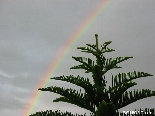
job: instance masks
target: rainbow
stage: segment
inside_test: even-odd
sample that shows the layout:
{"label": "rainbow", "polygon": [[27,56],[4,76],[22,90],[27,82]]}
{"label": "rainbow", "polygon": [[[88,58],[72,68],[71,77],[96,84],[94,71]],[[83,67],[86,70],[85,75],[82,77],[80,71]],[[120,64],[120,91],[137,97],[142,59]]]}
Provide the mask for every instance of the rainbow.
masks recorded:
{"label": "rainbow", "polygon": [[62,50],[55,59],[54,62],[51,63],[50,67],[47,72],[38,85],[35,90],[32,96],[29,101],[30,105],[25,109],[24,110],[24,114],[23,112],[22,116],[28,116],[33,113],[33,112],[35,108],[34,106],[38,104],[40,97],[41,99],[42,93],[42,92],[38,90],[38,88],[42,88],[47,87],[47,86],[49,82],[50,77],[53,77],[56,72],[61,65],[61,64],[71,49],[76,43],[84,34],[86,31],[95,21],[107,8],[114,0],[103,0],[96,8],[93,12],[91,12],[89,16],[86,19],[74,33],[73,33],[64,46]]}

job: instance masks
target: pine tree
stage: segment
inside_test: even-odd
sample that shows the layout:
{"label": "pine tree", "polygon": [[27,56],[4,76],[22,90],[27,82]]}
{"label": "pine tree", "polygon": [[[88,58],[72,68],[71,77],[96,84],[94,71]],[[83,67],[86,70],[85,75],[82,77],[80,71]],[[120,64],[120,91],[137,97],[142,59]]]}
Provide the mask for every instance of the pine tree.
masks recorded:
{"label": "pine tree", "polygon": [[[90,53],[96,57],[96,62],[91,59],[92,58],[78,57],[71,57],[74,59],[79,62],[81,64],[70,68],[73,69],[84,69],[86,74],[87,73],[91,73],[92,75],[93,80],[94,84],[92,84],[89,80],[89,78],[85,78],[78,75],[77,77],[73,76],[74,75],[66,76],[62,76],[50,78],[52,79],[59,80],[71,83],[81,87],[85,90],[85,93],[80,92],[71,88],[70,89],[66,89],[62,87],[51,86],[51,87],[44,88],[40,88],[39,90],[53,92],[61,95],[62,97],[57,98],[52,102],[58,102],[60,101],[69,103],[73,104],[90,111],[91,112],[90,116],[118,116],[118,109],[122,108],[138,100],[148,97],[155,96],[155,91],[152,91],[148,89],[137,90],[131,91],[126,91],[131,87],[138,84],[132,80],[143,77],[153,76],[153,75],[143,72],[139,72],[135,71],[126,73],[119,73],[115,75],[112,75],[112,86],[106,87],[107,82],[105,79],[105,75],[109,70],[123,67],[118,66],[118,64],[133,57],[125,57],[107,58],[103,55],[107,52],[111,52],[116,50],[112,49],[111,49],[107,47],[111,42],[111,41],[106,42],[99,47],[98,44],[98,36],[99,35],[95,34],[96,42],[96,44],[90,45],[92,44],[87,44],[86,43],[87,47],[79,47],[76,49],[81,49],[82,52]],[[70,112],[62,112],[58,110],[57,111],[47,110],[48,111],[38,112],[29,116],[86,116],[86,114],[73,114]]]}

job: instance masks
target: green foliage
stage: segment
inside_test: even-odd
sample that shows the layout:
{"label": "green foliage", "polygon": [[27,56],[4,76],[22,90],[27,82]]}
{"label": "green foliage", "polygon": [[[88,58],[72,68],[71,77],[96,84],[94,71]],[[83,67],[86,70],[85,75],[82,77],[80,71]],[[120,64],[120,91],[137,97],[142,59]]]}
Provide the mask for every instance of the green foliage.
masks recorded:
{"label": "green foliage", "polygon": [[[94,61],[90,58],[82,57],[71,57],[80,63],[80,65],[74,66],[70,68],[73,69],[81,69],[85,70],[85,73],[91,73],[92,75],[93,80],[94,84],[92,84],[89,80],[89,78],[79,76],[75,77],[73,75],[67,76],[62,76],[50,78],[53,79],[68,82],[80,87],[84,89],[86,93],[82,93],[80,88],[80,91],[71,88],[69,89],[65,89],[67,88],[53,86],[45,88],[41,88],[38,90],[53,92],[58,94],[62,96],[56,99],[52,101],[54,102],[65,102],[73,104],[90,111],[92,116],[118,116],[118,109],[119,109],[128,105],[138,100],[148,97],[155,96],[155,91],[152,91],[148,89],[137,90],[131,91],[126,91],[130,88],[138,84],[132,80],[143,77],[153,76],[153,75],[143,72],[137,72],[119,73],[115,75],[112,75],[112,86],[106,87],[105,73],[110,70],[112,69],[119,68],[123,68],[119,66],[118,65],[118,64],[133,57],[129,56],[130,57],[126,57],[106,58],[104,55],[105,53],[115,51],[114,49],[109,49],[111,48],[107,47],[111,42],[111,41],[106,42],[100,46],[98,44],[98,36],[99,35],[95,34],[96,39],[96,43],[95,45],[87,44],[86,43],[87,47],[79,47],[76,49],[81,49],[82,52],[90,53],[96,57],[96,61]],[[72,114],[71,112],[64,112],[56,111],[48,110],[50,111],[38,112],[29,116],[85,116],[85,114],[83,115]]]}
{"label": "green foliage", "polygon": [[[46,111],[38,112],[35,114],[34,115],[37,116],[86,116],[86,114],[82,115],[78,114],[75,114],[75,115],[70,112],[65,111],[67,112],[60,112],[60,110],[55,111],[49,110]],[[34,116],[32,115],[30,115],[30,116]],[[91,114],[90,113],[90,115],[91,115]]]}

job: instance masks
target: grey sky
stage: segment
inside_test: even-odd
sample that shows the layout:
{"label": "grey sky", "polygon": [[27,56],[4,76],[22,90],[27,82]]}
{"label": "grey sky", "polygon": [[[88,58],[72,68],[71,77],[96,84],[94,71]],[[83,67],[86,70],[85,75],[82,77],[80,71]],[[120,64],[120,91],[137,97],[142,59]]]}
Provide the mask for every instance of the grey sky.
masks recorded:
{"label": "grey sky", "polygon": [[[38,104],[31,104],[29,101],[34,91],[38,91],[36,88],[41,79],[42,79],[54,60],[70,37],[93,11],[103,0],[80,0],[76,1],[70,0],[16,0],[1,0],[0,3],[0,83],[0,112],[1,116],[21,116],[25,108],[30,105],[34,105],[35,109],[34,112],[50,109],[55,110],[70,111],[74,113],[88,113],[90,112],[70,104],[64,103],[54,103],[51,101],[60,95],[52,93],[44,92]],[[55,76],[68,75],[72,74],[76,76],[79,75],[92,78],[90,74],[84,74],[84,70],[70,70],[69,68],[77,64],[78,63],[71,58],[73,56],[84,56],[88,57],[92,55],[82,53],[78,50],[76,48],[80,46],[84,46],[88,43],[95,43],[94,33],[99,33],[99,41],[101,44],[107,41],[112,41],[110,47],[116,50],[115,52],[105,54],[107,57],[128,56],[133,56],[134,58],[121,63],[122,69],[109,71],[106,79],[109,81],[111,73],[115,74],[120,72],[139,71],[147,72],[154,75],[154,76],[135,80],[139,83],[133,88],[143,88],[155,90],[154,82],[155,83],[155,51],[154,53],[155,45],[155,0],[114,0],[109,6],[87,30],[84,35],[80,38],[63,61],[61,65],[55,74]],[[120,110],[133,110],[136,108],[155,108],[155,97],[151,97],[136,102],[127,106]],[[78,89],[80,88],[70,84],[52,80],[51,79],[48,86],[62,86],[70,88]]]}

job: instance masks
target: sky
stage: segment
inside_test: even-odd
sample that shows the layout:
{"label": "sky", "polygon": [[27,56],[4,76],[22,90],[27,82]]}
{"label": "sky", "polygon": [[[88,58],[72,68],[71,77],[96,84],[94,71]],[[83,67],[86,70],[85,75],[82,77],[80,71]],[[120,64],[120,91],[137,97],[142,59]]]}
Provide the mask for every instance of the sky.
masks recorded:
{"label": "sky", "polygon": [[[60,53],[64,48],[69,39],[80,27],[92,13],[102,2],[103,0],[62,0],[6,0],[0,0],[0,89],[0,112],[1,116],[22,116],[27,107],[34,106],[33,114],[38,111],[53,110],[69,111],[75,113],[90,113],[90,112],[71,104],[60,102],[54,103],[53,100],[61,96],[57,94],[48,92],[44,92],[38,101],[37,104],[30,101],[33,95],[37,90],[38,85],[45,76],[47,72],[54,63]],[[97,17],[95,21],[90,24],[88,28],[72,47],[54,74],[54,76],[71,75],[77,76],[78,75],[88,77],[92,82],[91,74],[85,74],[83,70],[71,70],[69,68],[78,64],[71,56],[78,56],[93,57],[89,54],[81,53],[76,47],[81,47],[88,43],[91,44],[95,44],[95,34],[99,34],[99,44],[102,44],[107,41],[113,41],[108,47],[115,49],[115,52],[107,53],[105,55],[106,57],[133,56],[133,59],[130,59],[119,64],[124,68],[110,71],[106,75],[106,79],[110,86],[111,74],[116,74],[120,72],[140,71],[150,73],[154,76],[134,80],[139,84],[129,89],[132,90],[141,88],[155,90],[154,82],[155,83],[155,51],[154,53],[155,45],[155,0],[113,0],[106,9]],[[140,100],[125,107],[119,110],[122,111],[133,110],[139,108],[155,108],[155,97],[151,97]],[[47,86],[56,86],[77,89],[81,89],[77,86],[64,82],[54,80],[50,80]]]}

